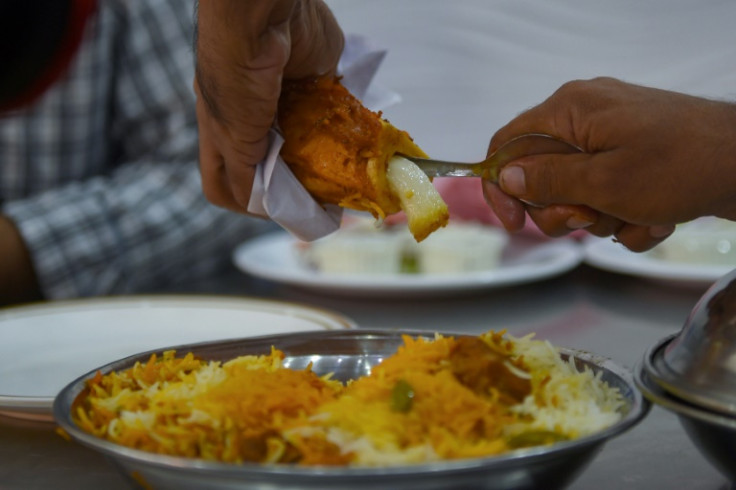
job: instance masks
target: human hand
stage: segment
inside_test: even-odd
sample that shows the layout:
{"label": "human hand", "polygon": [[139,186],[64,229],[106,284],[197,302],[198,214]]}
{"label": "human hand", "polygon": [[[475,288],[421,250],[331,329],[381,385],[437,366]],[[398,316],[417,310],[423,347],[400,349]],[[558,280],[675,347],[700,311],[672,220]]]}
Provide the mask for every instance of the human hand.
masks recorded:
{"label": "human hand", "polygon": [[529,156],[510,163],[501,170],[498,185],[484,180],[484,196],[506,228],[513,231],[524,226],[525,212],[547,235],[558,236],[580,227],[598,236],[612,236],[633,251],[644,251],[659,243],[672,233],[675,224],[708,215],[736,220],[736,105],[662,90],[633,85],[609,78],[599,78],[587,81],[575,81],[565,84],[543,103],[523,113],[497,132],[490,141],[489,154],[513,137],[530,132],[548,133],[583,148],[582,154]]}
{"label": "human hand", "polygon": [[0,305],[6,305],[16,303],[38,300],[42,297],[29,252],[26,247],[23,239],[13,222],[7,217],[0,215]]}
{"label": "human hand", "polygon": [[240,212],[246,212],[257,164],[265,156],[268,146],[268,132],[275,118],[282,80],[327,74],[335,71],[344,43],[342,32],[328,7],[320,0],[206,0],[198,5],[198,34],[195,42],[197,62],[194,85],[197,98],[197,114],[200,136],[200,166],[204,194],[213,204]]}

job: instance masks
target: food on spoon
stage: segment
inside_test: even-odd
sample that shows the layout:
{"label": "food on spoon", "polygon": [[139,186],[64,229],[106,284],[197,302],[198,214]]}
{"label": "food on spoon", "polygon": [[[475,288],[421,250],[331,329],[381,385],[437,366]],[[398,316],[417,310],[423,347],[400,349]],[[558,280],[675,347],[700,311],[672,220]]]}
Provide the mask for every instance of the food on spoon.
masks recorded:
{"label": "food on spoon", "polygon": [[403,210],[406,214],[410,231],[418,242],[435,230],[445,225],[449,218],[447,206],[429,179],[416,165],[399,155],[426,156],[406,132],[398,129],[376,113],[366,108],[334,76],[284,82],[278,110],[278,122],[285,141],[280,154],[296,177],[319,202],[367,212],[380,219]]}
{"label": "food on spoon", "polygon": [[274,348],[268,353],[239,357],[224,363],[197,359],[190,353],[178,358],[172,350],[126,370],[93,377],[73,405],[75,421],[83,430],[121,445],[157,453],[233,463],[251,462],[273,464],[360,466],[387,466],[499,455],[511,450],[578,438],[604,429],[620,419],[621,395],[589,370],[578,371],[572,361],[563,360],[556,349],[547,342],[490,331],[477,337],[436,335],[430,339],[406,336],[397,352],[372,369],[368,375],[344,384],[311,369],[293,370],[284,366],[285,353]]}

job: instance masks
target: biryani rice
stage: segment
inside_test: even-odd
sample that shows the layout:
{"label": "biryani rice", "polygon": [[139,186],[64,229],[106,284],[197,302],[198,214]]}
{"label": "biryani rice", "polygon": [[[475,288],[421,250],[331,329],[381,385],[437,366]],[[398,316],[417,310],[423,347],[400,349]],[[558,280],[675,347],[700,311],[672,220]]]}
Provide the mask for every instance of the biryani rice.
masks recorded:
{"label": "biryani rice", "polygon": [[227,462],[294,463],[304,465],[386,466],[498,455],[515,448],[583,437],[618,422],[624,398],[588,369],[578,372],[572,359],[566,362],[549,342],[492,331],[473,339],[436,335],[433,339],[405,336],[398,351],[373,369],[370,375],[344,384],[313,372],[311,366],[299,371],[283,367],[284,353],[274,348],[262,356],[242,356],[225,363],[199,360],[189,353],[179,358],[170,350],[124,371],[94,376],[74,405],[76,423],[89,432],[119,444],[151,452]]}

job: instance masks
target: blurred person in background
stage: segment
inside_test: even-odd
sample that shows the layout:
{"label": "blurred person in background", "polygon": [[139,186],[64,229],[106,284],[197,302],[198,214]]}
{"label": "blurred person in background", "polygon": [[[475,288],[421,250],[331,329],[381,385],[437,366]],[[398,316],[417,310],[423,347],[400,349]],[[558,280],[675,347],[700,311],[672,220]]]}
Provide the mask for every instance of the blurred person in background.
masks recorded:
{"label": "blurred person in background", "polygon": [[235,214],[212,205],[204,198],[198,164],[198,140],[193,83],[193,0],[4,0],[0,6],[0,50],[4,62],[0,72],[0,304],[151,291],[216,273],[228,264],[233,246],[268,227],[267,221]]}
{"label": "blurred person in background", "polygon": [[[646,251],[667,238],[678,224],[708,214],[736,220],[736,108],[735,104],[630,84],[607,78],[569,82],[537,107],[527,110],[491,137],[489,154],[508,140],[523,133],[545,132],[581,147],[581,154],[526,157],[509,164],[501,173],[500,184],[464,179],[436,183],[454,215],[501,225],[513,233],[531,228],[530,220],[546,235],[559,236],[584,230],[597,236],[611,236],[633,251]],[[327,7],[320,0],[285,0],[269,2],[243,2],[239,0],[214,0],[200,3],[197,77],[200,87],[197,112],[203,129],[201,162],[204,189],[211,202],[245,213],[256,164],[263,158],[267,145],[265,134],[273,122],[281,78],[304,73],[320,74],[329,70],[342,35]],[[251,19],[251,30],[237,28]],[[250,15],[256,6],[260,5],[259,15]],[[237,114],[251,114],[249,118],[237,118]],[[225,87],[213,96],[215,86]],[[487,212],[486,201],[496,215]],[[254,79],[259,90],[252,90]]]}

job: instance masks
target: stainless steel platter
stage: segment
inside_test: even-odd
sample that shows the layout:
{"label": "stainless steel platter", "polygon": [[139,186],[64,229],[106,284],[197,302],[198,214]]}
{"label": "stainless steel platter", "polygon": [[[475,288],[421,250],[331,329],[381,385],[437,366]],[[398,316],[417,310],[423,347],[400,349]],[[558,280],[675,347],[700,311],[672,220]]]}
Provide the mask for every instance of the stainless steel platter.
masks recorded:
{"label": "stainless steel platter", "polygon": [[[635,425],[647,414],[650,405],[635,387],[631,374],[611,361],[589,353],[561,349],[563,358],[573,357],[578,368],[589,367],[610,385],[619,389],[625,400],[620,421],[604,430],[576,440],[510,452],[502,456],[385,468],[348,468],[245,464],[237,465],[153,454],[120,446],[88,434],[77,427],[71,416],[72,405],[84,387],[85,381],[95,374],[96,370],[73,381],[60,392],[54,403],[54,414],[58,423],[73,439],[110,457],[133,483],[159,489],[326,489],[436,489],[459,488],[510,489],[563,488],[585,469],[607,441],[621,434]],[[187,345],[172,347],[180,352],[191,352],[206,360],[228,360],[241,355],[265,353],[273,346],[285,352],[287,365],[299,368],[311,363],[318,374],[332,372],[339,380],[351,379],[368,373],[372,367],[395,352],[405,334],[432,337],[434,332],[371,330],[357,330],[309,332]],[[137,361],[147,360],[151,351],[106,364],[99,369],[102,373],[129,368]]]}

